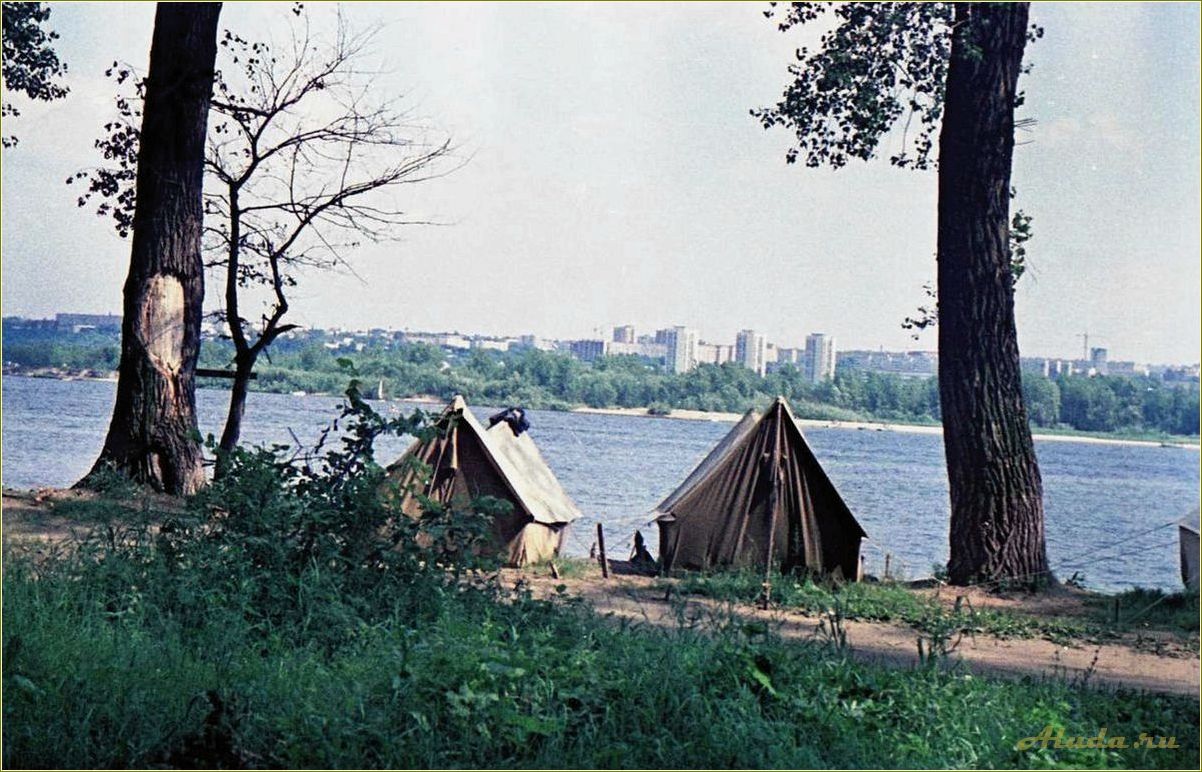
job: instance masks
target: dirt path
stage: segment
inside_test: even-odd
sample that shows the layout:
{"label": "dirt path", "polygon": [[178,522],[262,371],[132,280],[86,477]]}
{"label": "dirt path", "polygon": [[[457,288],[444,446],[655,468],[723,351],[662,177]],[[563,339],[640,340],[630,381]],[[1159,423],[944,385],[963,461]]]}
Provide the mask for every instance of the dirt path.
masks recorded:
{"label": "dirt path", "polygon": [[[96,527],[98,523],[79,518],[81,511],[88,512],[89,505],[106,504],[105,500],[96,493],[80,490],[47,488],[34,490],[4,489],[2,499],[3,524],[3,546],[33,551],[38,554],[51,555],[75,533],[85,532]],[[136,497],[111,505],[124,517],[134,521],[144,509],[160,513],[180,511],[181,506],[179,500],[163,495],[142,492]]]}
{"label": "dirt path", "polygon": [[[1095,687],[1120,688],[1199,696],[1200,669],[1198,655],[1166,656],[1135,649],[1123,643],[1065,646],[1041,639],[1001,639],[986,635],[963,638],[949,657],[949,664],[958,664],[975,674],[1019,678],[1024,677],[1049,678],[1087,684]],[[538,597],[553,596],[557,585],[564,585],[568,594],[582,598],[599,614],[662,628],[685,626],[703,629],[734,619],[763,622],[787,640],[830,640],[819,630],[820,618],[778,609],[763,611],[748,605],[737,606],[696,596],[669,601],[654,578],[616,575],[606,582],[599,577],[553,579],[542,571],[535,573],[515,571],[507,574],[506,581],[526,580]],[[906,667],[919,665],[918,631],[904,624],[848,620],[843,623],[851,653],[857,660]]]}

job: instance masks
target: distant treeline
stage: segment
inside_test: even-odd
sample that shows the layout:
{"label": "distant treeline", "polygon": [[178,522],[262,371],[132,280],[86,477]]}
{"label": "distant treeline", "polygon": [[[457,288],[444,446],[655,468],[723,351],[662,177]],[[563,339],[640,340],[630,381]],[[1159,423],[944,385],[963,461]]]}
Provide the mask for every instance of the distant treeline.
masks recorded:
{"label": "distant treeline", "polygon": [[60,368],[66,370],[78,370],[91,369],[105,371],[116,371],[120,357],[120,341],[113,336],[94,333],[74,334],[68,340],[55,336],[18,336],[6,331],[3,346],[3,359],[6,366],[11,363],[28,368]]}
{"label": "distant treeline", "polygon": [[[801,418],[937,423],[940,417],[937,379],[916,379],[876,373],[839,371],[833,380],[812,385],[791,365],[762,377],[736,364],[702,365],[688,373],[672,374],[657,363],[631,356],[606,357],[588,365],[563,354],[531,350],[503,352],[488,350],[452,353],[424,344],[393,345],[371,344],[356,352],[332,351],[320,343],[281,341],[259,365],[252,389],[279,392],[340,393],[348,379],[336,360],[349,357],[372,390],[381,380],[388,396],[429,395],[447,399],[458,392],[477,405],[522,405],[536,409],[561,409],[574,406],[647,408],[663,415],[674,409],[738,412],[766,404],[778,394],[788,398]],[[1051,379],[1024,372],[1024,390],[1032,426],[1037,428],[1136,434],[1197,435],[1199,430],[1199,395],[1197,387],[1166,386],[1158,380],[1144,377],[1074,377]],[[4,343],[4,361],[32,368],[115,369],[120,348],[111,338],[95,337]],[[226,341],[205,341],[201,356],[202,367],[227,368],[232,360],[232,347]]]}
{"label": "distant treeline", "polygon": [[[938,423],[940,414],[937,380],[840,370],[832,380],[812,385],[791,365],[762,377],[737,364],[703,365],[683,375],[670,373],[657,363],[631,356],[604,357],[588,365],[566,355],[533,350],[502,352],[481,349],[450,356],[440,348],[419,343],[394,347],[370,346],[352,354],[332,352],[318,343],[275,352],[270,363],[262,363],[256,388],[275,391],[339,392],[347,380],[336,359],[349,357],[372,389],[381,381],[388,396],[430,395],[448,399],[458,392],[474,403],[556,409],[574,406],[647,408],[662,414],[675,409],[740,412],[754,406],[764,406],[779,394],[788,398],[801,418]],[[1063,428],[1076,431],[1197,435],[1199,428],[1199,394],[1197,388],[1167,386],[1155,379],[1143,377],[1071,377],[1053,380],[1028,371],[1024,376],[1024,389],[1032,426],[1043,429]],[[231,354],[227,346],[216,342],[206,345],[201,356],[207,367],[227,367]]]}

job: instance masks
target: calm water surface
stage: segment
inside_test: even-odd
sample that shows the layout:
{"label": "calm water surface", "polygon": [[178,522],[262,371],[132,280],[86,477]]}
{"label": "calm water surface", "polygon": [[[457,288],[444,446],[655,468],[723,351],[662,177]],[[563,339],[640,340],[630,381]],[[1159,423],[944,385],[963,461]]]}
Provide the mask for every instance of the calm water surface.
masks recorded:
{"label": "calm water surface", "polygon": [[[1194,508],[1199,496],[1199,453],[1190,449],[1036,441],[1045,490],[1049,559],[1061,579],[1080,571],[1089,586],[1110,590],[1134,585],[1176,588],[1180,585],[1175,527],[1164,527]],[[655,526],[647,526],[647,513],[669,493],[730,428],[730,423],[530,411],[531,433],[558,478],[586,515],[575,526],[567,550],[576,555],[588,554],[597,521],[604,523],[611,554],[623,558],[636,528],[641,528],[653,550],[657,541]],[[871,538],[864,548],[868,572],[880,573],[886,551],[907,576],[929,576],[933,564],[946,562],[948,505],[941,436],[843,429],[811,428],[805,432],[818,457]],[[101,447],[115,397],[114,382],[64,381],[5,376],[3,380],[3,485],[18,488],[70,485],[86,472]],[[250,443],[292,443],[289,428],[304,442],[312,442],[335,414],[339,398],[253,393],[249,396],[243,440]],[[220,433],[229,394],[222,390],[199,390],[197,399],[201,433]],[[386,464],[406,449],[406,440],[387,437],[378,443],[378,458]],[[394,413],[410,410],[414,405],[392,402],[376,407]],[[477,407],[476,414],[483,419],[491,410]]]}

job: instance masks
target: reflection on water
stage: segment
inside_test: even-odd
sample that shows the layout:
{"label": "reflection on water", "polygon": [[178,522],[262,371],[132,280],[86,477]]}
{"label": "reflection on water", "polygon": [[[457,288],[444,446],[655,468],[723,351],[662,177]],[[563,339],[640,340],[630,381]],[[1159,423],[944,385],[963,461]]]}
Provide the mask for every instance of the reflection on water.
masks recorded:
{"label": "reflection on water", "polygon": [[[1175,588],[1180,585],[1175,528],[1150,529],[1171,522],[1193,508],[1199,492],[1198,452],[1176,448],[1036,441],[1044,483],[1049,559],[1061,579],[1080,569],[1089,585],[1106,590],[1135,585]],[[611,555],[623,558],[636,528],[642,528],[652,548],[657,544],[656,527],[647,525],[647,514],[731,427],[726,423],[620,416],[530,411],[531,434],[564,486],[585,514],[568,543],[569,554],[587,555],[597,521],[604,523]],[[864,549],[868,572],[879,573],[885,552],[910,576],[926,575],[947,557],[947,491],[941,438],[937,435],[813,428],[805,432],[818,457],[871,538]],[[100,449],[116,392],[111,382],[61,381],[6,376],[3,380],[3,484],[19,488],[70,485],[86,471]],[[293,443],[289,429],[303,442],[312,442],[336,413],[337,397],[250,394],[243,437],[247,443]],[[219,433],[228,395],[223,390],[198,391],[198,410],[202,433]],[[402,453],[407,443],[402,437],[380,440],[378,458],[385,463]],[[391,401],[376,408],[396,413],[416,407]],[[490,409],[479,407],[476,415],[486,417]]]}

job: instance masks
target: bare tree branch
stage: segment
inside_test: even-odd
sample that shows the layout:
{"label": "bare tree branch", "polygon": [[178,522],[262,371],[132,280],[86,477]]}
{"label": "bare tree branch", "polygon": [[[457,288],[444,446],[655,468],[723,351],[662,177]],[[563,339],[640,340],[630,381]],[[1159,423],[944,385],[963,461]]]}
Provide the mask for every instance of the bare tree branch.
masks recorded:
{"label": "bare tree branch", "polygon": [[[298,326],[284,322],[290,308],[288,291],[306,269],[354,271],[347,259],[358,243],[399,238],[399,229],[432,221],[410,215],[399,194],[410,185],[437,179],[462,166],[449,140],[429,141],[427,130],[394,99],[380,98],[376,71],[364,65],[374,33],[352,33],[339,14],[337,25],[326,38],[313,37],[307,14],[290,25],[291,33],[281,48],[225,31],[219,41],[219,72],[214,81],[206,162],[205,228],[206,265],[222,274],[224,285],[222,312],[235,351],[233,395],[221,447],[230,451],[237,442],[247,381],[258,356],[282,335]],[[113,216],[121,233],[123,205],[132,208],[132,193],[122,200],[122,191],[132,183],[141,99],[119,96],[120,121],[110,123],[97,145],[119,168],[78,173],[74,178],[90,182],[81,205],[95,195],[99,213]],[[248,324],[243,307],[253,286],[267,289],[257,325]],[[131,80],[132,68],[115,66],[118,84]]]}

